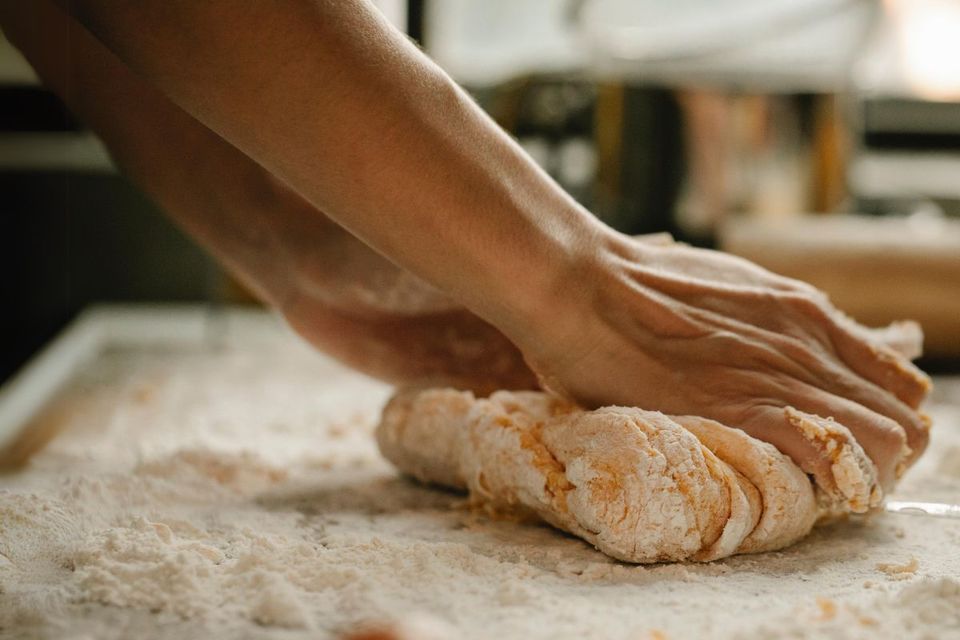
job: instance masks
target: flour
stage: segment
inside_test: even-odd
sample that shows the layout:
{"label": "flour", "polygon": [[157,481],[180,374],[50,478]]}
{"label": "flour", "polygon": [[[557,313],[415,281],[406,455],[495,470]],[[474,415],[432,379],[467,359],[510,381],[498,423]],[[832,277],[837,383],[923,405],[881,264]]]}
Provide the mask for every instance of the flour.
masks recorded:
{"label": "flour", "polygon": [[61,563],[66,561],[71,544],[81,537],[84,528],[82,523],[67,504],[41,494],[0,491],[0,554],[10,566],[39,565],[50,563]]}
{"label": "flour", "polygon": [[[256,334],[239,333],[218,351],[191,353],[152,348],[104,353],[75,383],[76,406],[70,426],[23,473],[0,477],[0,638],[243,638],[266,639],[333,638],[364,630],[391,629],[400,637],[485,639],[640,638],[950,638],[957,628],[960,522],[884,515],[832,523],[788,550],[703,564],[634,566],[615,562],[579,540],[540,525],[491,519],[464,506],[464,496],[402,480],[377,454],[371,432],[390,389],[349,372],[309,351],[272,327]],[[952,447],[960,447],[959,413],[933,407],[936,424],[929,453],[907,477],[902,489],[910,497],[948,502],[960,495],[960,478],[939,472]],[[894,581],[877,564],[904,565],[917,558],[917,568]],[[833,602],[830,616],[817,602]]]}
{"label": "flour", "polygon": [[242,495],[254,495],[284,480],[288,475],[286,470],[268,463],[255,453],[251,452],[224,455],[215,453],[209,450],[184,450],[163,458],[138,465],[134,470],[134,474],[175,481],[179,484],[191,484],[201,490],[211,486],[208,481],[212,481],[214,487],[221,487]]}
{"label": "flour", "polygon": [[960,581],[948,577],[934,580],[924,580],[908,586],[895,594],[883,594],[863,604],[836,603],[822,600],[814,606],[802,607],[793,614],[769,621],[754,629],[738,635],[743,638],[765,637],[786,640],[892,640],[917,637],[946,640],[960,638]]}
{"label": "flour", "polygon": [[960,479],[960,446],[953,446],[944,451],[939,463],[938,468],[939,473],[950,478]]}

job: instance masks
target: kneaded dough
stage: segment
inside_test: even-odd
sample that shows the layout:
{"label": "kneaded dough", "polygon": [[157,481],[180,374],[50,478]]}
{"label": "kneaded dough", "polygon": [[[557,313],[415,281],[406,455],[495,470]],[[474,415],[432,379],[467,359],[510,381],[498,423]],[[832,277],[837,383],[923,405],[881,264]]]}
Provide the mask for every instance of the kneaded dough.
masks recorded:
{"label": "kneaded dough", "polygon": [[[804,472],[773,446],[711,420],[692,416],[675,417],[636,408],[607,407],[588,412],[542,392],[498,392],[485,399],[454,389],[401,390],[385,407],[376,435],[382,454],[402,471],[422,481],[468,490],[474,502],[494,511],[534,516],[584,539],[614,558],[635,563],[689,560],[708,561],[735,554],[774,550],[791,544],[806,535],[823,512],[863,511],[878,502],[873,468],[859,447],[846,444],[842,433],[828,424],[807,425],[811,440],[826,442],[836,450],[835,476],[843,480],[830,496],[816,489]],[[809,422],[812,417],[797,413],[796,420]]]}

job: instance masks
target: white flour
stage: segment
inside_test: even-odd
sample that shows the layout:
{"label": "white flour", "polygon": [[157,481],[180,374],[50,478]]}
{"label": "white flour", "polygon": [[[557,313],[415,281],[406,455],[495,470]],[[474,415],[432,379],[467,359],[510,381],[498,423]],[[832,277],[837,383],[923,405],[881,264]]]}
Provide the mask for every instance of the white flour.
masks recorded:
{"label": "white flour", "polygon": [[[278,330],[265,328],[260,336],[238,336],[221,352],[193,353],[144,349],[104,354],[77,382],[68,400],[75,404],[68,429],[21,474],[0,477],[0,638],[178,638],[182,637],[331,638],[359,625],[391,623],[430,629],[430,637],[483,638],[877,638],[960,638],[960,522],[893,515],[828,526],[790,550],[702,565],[629,566],[614,562],[578,540],[542,526],[490,521],[461,507],[461,496],[419,486],[398,477],[377,455],[370,433],[389,390],[312,354]],[[900,494],[906,498],[960,502],[960,410],[943,405],[934,411],[937,422],[931,451],[909,477]]]}
{"label": "white flour", "polygon": [[764,621],[743,637],[768,637],[804,640],[871,640],[875,638],[952,638],[960,634],[960,581],[948,578],[919,580],[894,593],[884,593],[862,603],[839,603],[821,597],[814,606],[807,606],[800,615],[788,615]]}

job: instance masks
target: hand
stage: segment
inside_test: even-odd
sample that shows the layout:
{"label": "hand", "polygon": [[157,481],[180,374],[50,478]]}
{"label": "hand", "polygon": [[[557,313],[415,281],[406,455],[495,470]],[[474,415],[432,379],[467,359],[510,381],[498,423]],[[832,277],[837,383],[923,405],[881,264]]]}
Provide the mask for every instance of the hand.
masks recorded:
{"label": "hand", "polygon": [[567,270],[561,289],[573,293],[539,309],[540,317],[527,322],[528,331],[514,337],[546,387],[590,407],[615,404],[711,418],[776,445],[828,489],[835,484],[829,457],[801,435],[784,407],[823,417],[832,417],[849,429],[877,468],[882,486],[890,487],[899,473],[926,448],[928,424],[917,408],[930,389],[929,379],[886,343],[898,344],[903,351],[915,352],[919,332],[909,325],[896,325],[882,334],[870,331],[838,312],[821,292],[806,284],[779,276],[734,256],[677,245],[654,245],[612,233],[606,233]]}
{"label": "hand", "polygon": [[[275,213],[285,221],[285,245],[295,256],[293,271],[300,275],[295,289],[302,293],[280,305],[289,323],[304,339],[362,372],[399,384],[421,386],[449,386],[485,395],[501,389],[515,390],[538,389],[539,383],[518,349],[500,331],[422,280],[391,263],[311,207],[302,198],[275,180],[270,193]],[[669,234],[651,234],[636,237],[637,241],[655,245],[673,244]],[[308,219],[311,226],[323,226],[322,230],[306,228]],[[324,239],[322,246],[316,246],[316,238]]]}

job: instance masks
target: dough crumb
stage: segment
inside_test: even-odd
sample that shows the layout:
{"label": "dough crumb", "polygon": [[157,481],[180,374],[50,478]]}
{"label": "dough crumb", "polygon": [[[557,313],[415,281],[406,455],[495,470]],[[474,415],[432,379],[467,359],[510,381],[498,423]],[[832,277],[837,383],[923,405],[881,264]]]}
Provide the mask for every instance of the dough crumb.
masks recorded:
{"label": "dough crumb", "polygon": [[879,563],[875,565],[877,569],[896,579],[905,579],[912,575],[916,574],[919,567],[919,562],[916,557],[912,557],[909,561],[903,564],[891,563]]}
{"label": "dough crumb", "polygon": [[879,625],[879,621],[875,618],[869,616],[863,615],[857,615],[857,621],[860,626],[870,627],[874,627]]}
{"label": "dough crumb", "polygon": [[826,621],[834,619],[837,614],[837,605],[833,600],[823,597],[817,597],[816,603],[820,611],[819,620]]}
{"label": "dough crumb", "polygon": [[343,640],[447,640],[458,636],[457,632],[443,621],[433,616],[422,613],[414,613],[404,619],[363,625],[358,629],[343,636]]}

